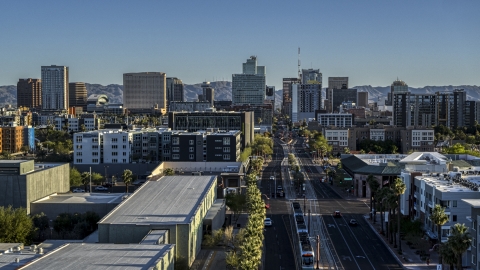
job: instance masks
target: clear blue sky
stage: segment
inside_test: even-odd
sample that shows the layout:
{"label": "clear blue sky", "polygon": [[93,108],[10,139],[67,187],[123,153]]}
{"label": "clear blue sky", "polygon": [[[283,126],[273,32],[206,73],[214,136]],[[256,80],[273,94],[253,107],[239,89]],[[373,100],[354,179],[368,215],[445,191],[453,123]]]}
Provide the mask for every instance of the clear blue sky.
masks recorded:
{"label": "clear blue sky", "polygon": [[407,0],[397,1],[372,0],[366,1],[319,0],[301,1],[181,1],[96,1],[92,0],[72,1],[17,1],[11,0],[0,3],[0,85],[16,84],[19,78],[40,78],[40,65],[65,65],[70,67],[70,81],[106,84],[114,83],[122,84],[122,74],[126,72],[160,71],[179,78],[189,84],[217,80],[231,80],[231,74],[241,73],[242,63],[251,55],[257,55],[259,65],[265,65],[267,70],[267,84],[281,88],[281,78],[297,76],[297,48],[301,47],[302,68],[319,68],[323,74],[324,87],[329,76],[349,76],[350,86],[361,85],[388,86],[398,77],[414,87],[429,85],[480,85],[480,1]]}

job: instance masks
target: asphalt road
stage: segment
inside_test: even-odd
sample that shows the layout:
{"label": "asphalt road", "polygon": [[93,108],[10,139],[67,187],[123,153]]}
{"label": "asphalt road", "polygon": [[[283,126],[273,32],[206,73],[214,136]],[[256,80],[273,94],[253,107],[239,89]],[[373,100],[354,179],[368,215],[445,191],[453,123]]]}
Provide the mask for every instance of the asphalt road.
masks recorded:
{"label": "asphalt road", "polygon": [[265,238],[265,258],[264,269],[285,269],[292,270],[297,269],[296,267],[294,254],[291,243],[292,235],[291,226],[292,226],[290,217],[287,206],[288,202],[283,198],[275,198],[271,196],[273,191],[275,190],[275,184],[273,180],[270,180],[270,176],[274,175],[277,171],[277,185],[281,185],[280,172],[280,165],[284,156],[282,147],[277,143],[274,144],[274,152],[272,156],[272,161],[263,171],[260,185],[261,187],[261,192],[267,196],[262,196],[266,203],[271,205],[267,212],[267,217],[271,218],[274,226],[266,227],[264,234]]}
{"label": "asphalt road", "polygon": [[[369,213],[369,207],[363,201],[352,199],[353,200],[344,199],[335,192],[328,183],[322,183],[320,180],[323,174],[317,170],[308,154],[306,154],[302,143],[303,139],[299,139],[295,146],[296,153],[301,162],[310,182],[317,196],[319,207],[317,207],[317,213],[321,214],[325,225],[327,229],[332,251],[336,269],[403,269],[378,236],[367,223],[363,216]],[[341,218],[333,218],[333,212],[337,210],[342,212]],[[350,219],[354,219],[358,222],[358,226],[349,226]]]}

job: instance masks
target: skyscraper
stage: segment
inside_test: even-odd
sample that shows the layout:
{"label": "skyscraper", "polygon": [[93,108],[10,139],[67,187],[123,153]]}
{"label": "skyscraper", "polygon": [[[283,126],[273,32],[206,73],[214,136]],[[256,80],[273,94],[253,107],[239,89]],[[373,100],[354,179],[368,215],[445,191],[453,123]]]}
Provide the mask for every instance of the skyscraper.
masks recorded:
{"label": "skyscraper", "polygon": [[19,79],[17,86],[17,107],[26,107],[32,109],[41,109],[42,100],[41,81],[40,79],[33,79],[29,78],[27,79]]}
{"label": "skyscraper", "polygon": [[166,74],[161,72],[142,72],[138,73],[127,73],[123,74],[123,80],[124,88],[123,97],[124,107],[130,111],[141,110],[156,108],[160,110],[166,110]]}
{"label": "skyscraper", "polygon": [[283,78],[283,102],[282,111],[281,109],[282,114],[287,115],[291,118],[292,114],[292,86],[293,84],[297,84],[301,83],[299,78]]}
{"label": "skyscraper", "polygon": [[327,94],[326,92],[328,103],[327,101],[325,105],[327,105],[325,109],[329,112],[333,112],[335,108],[334,108],[332,103],[333,95],[333,91],[336,89],[348,89],[348,77],[329,77],[328,79],[328,83]]}
{"label": "skyscraper", "polygon": [[204,100],[210,102],[212,108],[213,106],[214,108],[214,89],[215,88],[211,87],[210,82],[203,82],[201,86],[202,87],[203,97]]}
{"label": "skyscraper", "polygon": [[357,92],[357,106],[361,106],[367,108],[368,108],[368,92]]}
{"label": "skyscraper", "polygon": [[69,106],[72,107],[82,107],[85,112],[87,109],[87,90],[84,82],[71,82],[73,83],[69,83]]}
{"label": "skyscraper", "polygon": [[320,109],[322,101],[321,92],[321,84],[292,84],[292,111],[291,118],[292,122],[296,122],[306,120],[310,118],[315,118],[315,111]]}
{"label": "skyscraper", "polygon": [[332,96],[330,100],[330,103],[332,107],[332,112],[340,112],[340,105],[344,102],[351,102],[357,104],[357,89],[354,89],[342,88],[340,89],[333,89],[332,94]]}
{"label": "skyscraper", "polygon": [[397,80],[393,82],[391,86],[391,90],[388,94],[387,101],[386,99],[385,105],[390,106],[394,105],[393,104],[394,98],[394,94],[397,93],[405,93],[409,91],[408,86],[404,81],[398,80],[398,77]]}
{"label": "skyscraper", "polygon": [[316,83],[322,84],[322,74],[319,69],[302,69],[302,84],[318,84]]}
{"label": "skyscraper", "polygon": [[41,69],[42,97],[42,109],[45,110],[57,111],[62,110],[68,110],[69,106],[69,68],[65,66],[58,66],[52,65],[50,66],[42,66]]}
{"label": "skyscraper", "polygon": [[183,102],[184,100],[184,86],[183,81],[175,77],[168,77],[166,78],[167,96],[167,100],[168,102],[173,101],[178,101]]}
{"label": "skyscraper", "polygon": [[232,74],[232,98],[233,104],[241,105],[246,104],[263,104],[265,99],[266,83],[266,71],[265,66],[257,66],[257,56],[251,56],[243,65],[243,69],[242,74]]}

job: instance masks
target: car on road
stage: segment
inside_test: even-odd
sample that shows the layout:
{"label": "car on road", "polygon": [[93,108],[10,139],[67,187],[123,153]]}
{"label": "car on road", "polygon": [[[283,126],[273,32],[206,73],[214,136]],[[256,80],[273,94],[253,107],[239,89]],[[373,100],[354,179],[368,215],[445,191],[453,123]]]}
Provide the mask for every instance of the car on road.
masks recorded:
{"label": "car on road", "polygon": [[341,217],[341,212],[337,210],[337,211],[334,212],[334,217],[338,218]]}
{"label": "car on road", "polygon": [[79,188],[75,188],[75,190],[74,188],[72,192],[75,193],[83,193],[86,191],[83,189]]}
{"label": "car on road", "polygon": [[103,186],[97,186],[95,189],[95,191],[108,191],[108,188]]}
{"label": "car on road", "polygon": [[270,204],[265,204],[265,208],[268,209],[270,208]]}
{"label": "car on road", "polygon": [[270,180],[275,180],[275,177],[274,176],[270,176]]}
{"label": "car on road", "polygon": [[350,219],[349,224],[351,226],[357,226],[358,224],[356,220],[354,219]]}
{"label": "car on road", "polygon": [[272,226],[272,224],[273,224],[271,219],[269,218],[265,218],[264,222],[264,226]]}

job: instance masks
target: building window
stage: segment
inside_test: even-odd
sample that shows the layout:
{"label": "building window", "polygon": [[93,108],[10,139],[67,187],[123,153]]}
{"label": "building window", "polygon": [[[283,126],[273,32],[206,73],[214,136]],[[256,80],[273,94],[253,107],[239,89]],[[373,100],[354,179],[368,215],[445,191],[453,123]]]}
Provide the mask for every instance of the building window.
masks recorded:
{"label": "building window", "polygon": [[76,136],[76,142],[78,143],[82,143],[83,137],[81,136]]}
{"label": "building window", "polygon": [[126,159],[123,159],[123,163],[127,163]]}
{"label": "building window", "polygon": [[230,154],[224,154],[223,156],[223,160],[230,160]]}
{"label": "building window", "polygon": [[123,152],[123,156],[126,156],[126,152]]}
{"label": "building window", "polygon": [[92,149],[98,149],[98,145],[92,145]]}
{"label": "building window", "polygon": [[189,147],[189,152],[194,152],[194,147]]}
{"label": "building window", "polygon": [[172,154],[172,159],[179,159],[179,154]]}
{"label": "building window", "polygon": [[123,142],[127,142],[127,136],[123,136]]}
{"label": "building window", "polygon": [[82,156],[82,152],[77,152],[76,155],[78,156]]}
{"label": "building window", "polygon": [[116,159],[112,159],[112,163],[118,163],[118,160]]}
{"label": "building window", "polygon": [[230,147],[223,147],[223,152],[230,152]]}
{"label": "building window", "polygon": [[230,137],[224,137],[223,140],[223,145],[230,145]]}
{"label": "building window", "polygon": [[111,138],[111,142],[117,142],[118,140],[118,138]]}
{"label": "building window", "polygon": [[189,145],[194,145],[194,140],[189,140]]}
{"label": "building window", "polygon": [[78,159],[77,158],[76,163],[82,163],[82,159]]}
{"label": "building window", "polygon": [[452,207],[457,207],[457,200],[453,200],[452,205],[454,206]]}
{"label": "building window", "polygon": [[458,221],[457,220],[457,215],[453,215],[452,220],[454,222]]}
{"label": "building window", "polygon": [[193,160],[194,158],[194,154],[189,154],[189,159]]}
{"label": "building window", "polygon": [[179,152],[179,147],[172,147],[172,152]]}
{"label": "building window", "polygon": [[179,145],[179,137],[173,137],[172,140],[172,144],[177,145]]}
{"label": "building window", "polygon": [[118,149],[118,145],[112,145],[112,149]]}
{"label": "building window", "polygon": [[118,156],[118,152],[112,152],[112,156]]}
{"label": "building window", "polygon": [[92,163],[98,163],[98,159],[92,159]]}

